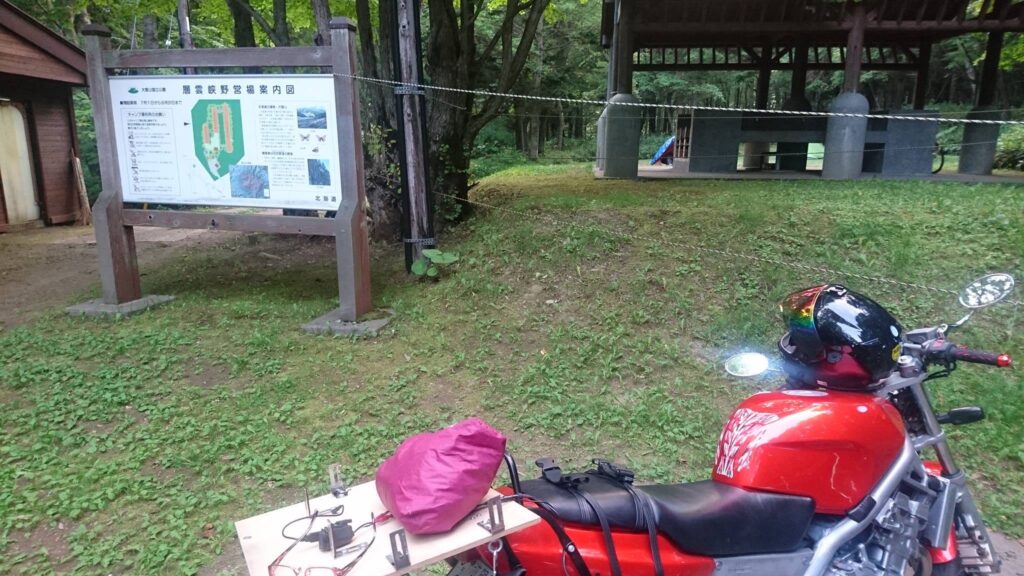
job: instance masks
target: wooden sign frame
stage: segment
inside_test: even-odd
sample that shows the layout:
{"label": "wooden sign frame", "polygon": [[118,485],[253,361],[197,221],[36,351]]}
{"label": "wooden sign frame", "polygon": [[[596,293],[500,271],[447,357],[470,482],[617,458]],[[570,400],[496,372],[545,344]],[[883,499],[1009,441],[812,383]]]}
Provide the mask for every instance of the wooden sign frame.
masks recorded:
{"label": "wooden sign frame", "polygon": [[[330,20],[331,46],[304,47],[111,51],[109,29],[98,24],[83,27],[87,59],[89,92],[92,105],[103,189],[93,209],[103,299],[69,308],[72,314],[100,315],[133,313],[171,298],[156,296],[143,298],[133,229],[137,226],[331,236],[336,240],[339,308],[320,319],[327,324],[354,323],[371,310],[370,265],[367,223],[363,207],[365,203],[363,157],[357,88],[355,78],[355,24],[343,17]],[[124,208],[109,81],[110,71],[164,68],[264,68],[315,67],[332,71],[337,111],[337,128],[342,195],[335,219],[328,218],[136,209]]]}

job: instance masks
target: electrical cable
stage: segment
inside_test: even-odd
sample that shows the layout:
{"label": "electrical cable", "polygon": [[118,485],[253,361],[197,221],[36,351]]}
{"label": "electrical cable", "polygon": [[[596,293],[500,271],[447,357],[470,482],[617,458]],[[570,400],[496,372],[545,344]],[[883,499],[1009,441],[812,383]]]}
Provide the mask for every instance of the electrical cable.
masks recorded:
{"label": "electrical cable", "polygon": [[281,529],[281,536],[287,539],[292,540],[299,541],[306,536],[308,536],[308,532],[301,537],[297,538],[287,535],[285,532],[287,528],[295,524],[304,520],[318,518],[316,517],[330,518],[340,516],[344,514],[344,503],[334,508],[329,509],[329,513],[314,512],[313,514],[292,520],[286,524]]}

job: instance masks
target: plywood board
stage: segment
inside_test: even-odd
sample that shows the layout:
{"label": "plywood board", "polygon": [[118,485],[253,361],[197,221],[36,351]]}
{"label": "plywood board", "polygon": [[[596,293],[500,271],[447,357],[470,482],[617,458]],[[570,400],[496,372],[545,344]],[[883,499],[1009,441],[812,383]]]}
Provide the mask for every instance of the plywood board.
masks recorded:
{"label": "plywood board", "polygon": [[[410,559],[410,566],[400,570],[393,568],[386,557],[391,552],[389,534],[401,527],[397,520],[391,520],[378,526],[373,544],[350,574],[354,576],[381,576],[405,574],[540,522],[540,518],[516,502],[503,502],[505,531],[493,535],[476,523],[488,518],[487,509],[481,508],[472,513],[450,532],[429,536],[407,535]],[[269,564],[292,542],[281,535],[281,528],[289,522],[307,515],[305,503],[302,502],[237,522],[236,529],[249,572],[253,576],[266,576]],[[341,498],[325,495],[310,500],[310,510],[327,510],[344,503],[344,514],[336,519],[318,518],[313,526],[312,533],[327,525],[328,520],[352,519],[354,527],[370,520],[371,514],[380,514],[386,511],[378,496],[373,481],[352,488],[347,496]],[[311,567],[343,567],[354,558],[355,554],[333,559],[329,553],[320,552],[317,543],[300,542],[286,557],[282,564],[300,569],[300,573]],[[373,531],[367,527],[357,536],[352,545],[370,541]],[[296,522],[287,532],[293,536],[301,536],[308,522]],[[492,489],[483,501],[499,495]]]}

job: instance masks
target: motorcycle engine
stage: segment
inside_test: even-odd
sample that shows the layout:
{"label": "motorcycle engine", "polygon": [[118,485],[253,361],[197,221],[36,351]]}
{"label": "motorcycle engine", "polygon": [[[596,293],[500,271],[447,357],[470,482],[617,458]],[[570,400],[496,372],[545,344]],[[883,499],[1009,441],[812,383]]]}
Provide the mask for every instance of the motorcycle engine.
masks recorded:
{"label": "motorcycle engine", "polygon": [[838,551],[828,572],[828,576],[904,576],[908,574],[922,575],[920,558],[921,550],[917,536],[927,520],[929,504],[925,498],[915,499],[899,491],[886,504],[869,529]]}

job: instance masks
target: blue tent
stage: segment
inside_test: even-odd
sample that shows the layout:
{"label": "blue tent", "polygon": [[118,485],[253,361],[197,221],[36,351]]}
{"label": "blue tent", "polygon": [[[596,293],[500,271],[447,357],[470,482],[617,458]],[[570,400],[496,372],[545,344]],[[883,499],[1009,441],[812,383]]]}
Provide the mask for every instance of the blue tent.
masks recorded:
{"label": "blue tent", "polygon": [[671,159],[673,155],[674,144],[677,137],[672,136],[663,143],[653,155],[650,161],[650,165],[654,165],[664,159]]}

